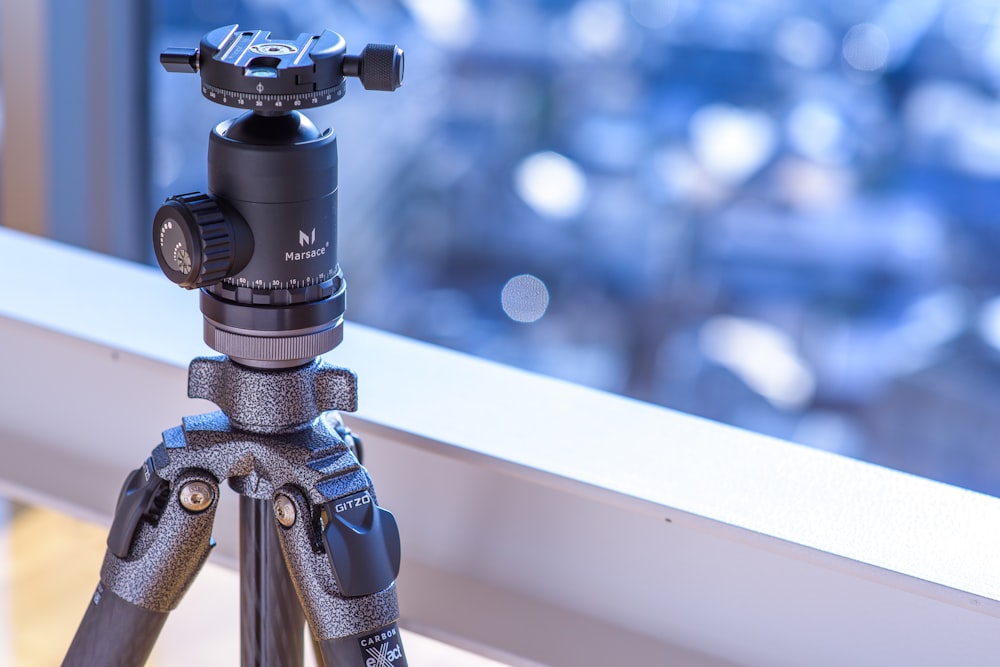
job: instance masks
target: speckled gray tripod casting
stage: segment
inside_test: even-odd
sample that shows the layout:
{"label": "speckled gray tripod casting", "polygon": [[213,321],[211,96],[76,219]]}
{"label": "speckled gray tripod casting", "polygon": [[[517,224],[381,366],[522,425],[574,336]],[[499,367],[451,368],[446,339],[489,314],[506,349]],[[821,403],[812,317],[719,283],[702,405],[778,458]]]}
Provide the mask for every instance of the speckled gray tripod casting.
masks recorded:
{"label": "speckled gray tripod casting", "polygon": [[[210,533],[218,498],[218,481],[225,480],[240,494],[259,499],[273,499],[279,490],[295,502],[297,519],[292,527],[278,529],[287,564],[313,634],[320,640],[349,636],[379,628],[399,619],[395,585],[373,594],[350,598],[339,595],[329,559],[313,547],[309,518],[314,516],[315,506],[344,496],[367,491],[376,500],[371,479],[337,431],[340,417],[328,410],[355,410],[357,401],[355,373],[317,361],[305,367],[288,370],[262,370],[247,368],[224,358],[195,358],[189,369],[189,397],[212,400],[223,410],[183,419],[182,425],[163,432],[163,443],[154,450],[152,458],[156,474],[171,484],[171,498],[156,527],[143,522],[126,559],[107,552],[100,577],[106,586],[124,600],[148,609],[165,612],[174,609],[211,549]],[[185,510],[178,501],[178,491],[185,483],[197,479],[209,484],[217,500],[200,515]]]}

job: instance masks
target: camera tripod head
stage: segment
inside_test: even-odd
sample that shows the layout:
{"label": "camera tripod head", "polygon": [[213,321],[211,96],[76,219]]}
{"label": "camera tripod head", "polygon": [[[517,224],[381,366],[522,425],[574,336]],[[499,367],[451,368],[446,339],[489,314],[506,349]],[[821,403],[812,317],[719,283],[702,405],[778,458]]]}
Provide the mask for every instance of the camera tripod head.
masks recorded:
{"label": "camera tripod head", "polygon": [[266,369],[299,366],[334,348],[341,341],[346,287],[337,259],[337,140],[332,130],[319,131],[301,111],[334,102],[344,97],[347,77],[358,77],[365,89],[391,91],[403,84],[403,51],[395,45],[369,45],[357,56],[346,55],[345,40],[337,33],[304,34],[293,40],[272,40],[268,32],[229,26],[217,29],[203,36],[199,49],[167,49],[159,59],[168,72],[200,73],[202,94],[212,102],[247,111],[214,127],[210,135],[208,158],[208,193],[188,193],[168,198],[155,215],[153,227],[154,253],[166,277],[187,289],[200,288],[206,344],[242,364]]}

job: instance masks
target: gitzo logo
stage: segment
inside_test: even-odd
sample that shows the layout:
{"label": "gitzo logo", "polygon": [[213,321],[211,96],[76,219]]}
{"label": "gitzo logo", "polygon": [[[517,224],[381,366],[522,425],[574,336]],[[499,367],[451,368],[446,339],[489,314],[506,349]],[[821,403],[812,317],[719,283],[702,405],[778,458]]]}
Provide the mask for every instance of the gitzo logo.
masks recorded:
{"label": "gitzo logo", "polygon": [[398,631],[394,626],[389,629],[378,633],[361,638],[359,642],[364,653],[368,656],[365,662],[365,667],[406,667],[407,663],[398,639]]}
{"label": "gitzo logo", "polygon": [[329,242],[318,248],[313,247],[316,243],[316,227],[309,232],[298,230],[298,240],[300,247],[305,248],[310,247],[311,249],[299,251],[289,251],[285,253],[285,261],[295,261],[315,258],[325,254],[329,246]]}

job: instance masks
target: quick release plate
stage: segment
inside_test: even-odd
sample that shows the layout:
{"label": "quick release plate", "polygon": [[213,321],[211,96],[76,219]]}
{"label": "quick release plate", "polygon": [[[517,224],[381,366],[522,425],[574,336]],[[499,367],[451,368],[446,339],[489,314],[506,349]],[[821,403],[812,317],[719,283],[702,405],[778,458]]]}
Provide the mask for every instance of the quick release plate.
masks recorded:
{"label": "quick release plate", "polygon": [[212,30],[202,38],[199,49],[170,48],[161,53],[160,62],[170,72],[200,73],[203,95],[211,101],[227,106],[265,113],[282,113],[331,104],[343,97],[346,89],[345,77],[357,76],[366,89],[391,91],[403,84],[404,58],[402,49],[395,45],[368,44],[359,56],[347,55],[344,37],[327,29],[319,34],[304,33],[292,40],[272,39],[270,32],[261,30],[241,30],[236,24]]}

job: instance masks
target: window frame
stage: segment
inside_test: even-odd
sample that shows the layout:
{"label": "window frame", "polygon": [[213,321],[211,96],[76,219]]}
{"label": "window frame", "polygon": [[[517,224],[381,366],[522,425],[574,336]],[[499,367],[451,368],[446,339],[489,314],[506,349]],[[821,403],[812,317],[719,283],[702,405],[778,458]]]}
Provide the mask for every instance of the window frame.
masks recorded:
{"label": "window frame", "polygon": [[[345,341],[327,360],[359,372],[361,409],[348,420],[363,437],[380,501],[397,515],[403,533],[404,562],[399,584],[404,624],[432,636],[521,664],[630,664],[641,660],[701,665],[985,663],[1000,643],[999,499],[500,365],[349,323]],[[159,431],[177,424],[181,416],[213,409],[210,403],[185,399],[186,363],[204,352],[196,294],[177,289],[153,269],[0,229],[0,284],[15,285],[0,302],[0,368],[4,369],[4,400],[0,402],[0,490],[14,497],[39,502],[108,524],[120,481],[149,453]],[[226,497],[216,520],[217,560],[235,563],[235,501]]]}

